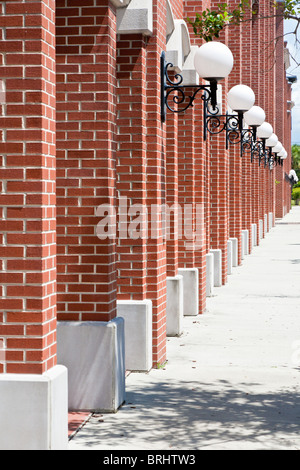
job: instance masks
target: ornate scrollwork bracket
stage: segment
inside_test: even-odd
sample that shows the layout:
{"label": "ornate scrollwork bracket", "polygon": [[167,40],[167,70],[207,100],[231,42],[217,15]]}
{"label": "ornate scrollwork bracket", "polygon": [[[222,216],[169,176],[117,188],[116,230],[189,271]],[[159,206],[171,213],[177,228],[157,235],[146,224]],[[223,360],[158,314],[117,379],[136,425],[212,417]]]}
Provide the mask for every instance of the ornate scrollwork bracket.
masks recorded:
{"label": "ornate scrollwork bracket", "polygon": [[214,111],[208,106],[208,102],[206,100],[204,108],[204,140],[206,140],[208,134],[213,135],[219,134],[224,131],[226,132],[226,149],[228,149],[230,144],[235,144],[240,143],[242,148],[244,132],[243,129],[243,113],[231,114],[227,113],[223,115],[224,114],[218,114],[219,111],[217,107]]}
{"label": "ornate scrollwork bracket", "polygon": [[209,101],[215,110],[216,105],[217,81],[212,81],[206,85],[182,85],[183,81],[183,77],[178,73],[176,73],[173,80],[169,77],[169,69],[173,67],[173,64],[167,62],[164,51],[161,56],[161,118],[162,122],[166,121],[167,109],[174,113],[180,113],[185,112],[188,108],[193,106],[196,98],[199,92],[202,92],[201,99],[205,102]]}

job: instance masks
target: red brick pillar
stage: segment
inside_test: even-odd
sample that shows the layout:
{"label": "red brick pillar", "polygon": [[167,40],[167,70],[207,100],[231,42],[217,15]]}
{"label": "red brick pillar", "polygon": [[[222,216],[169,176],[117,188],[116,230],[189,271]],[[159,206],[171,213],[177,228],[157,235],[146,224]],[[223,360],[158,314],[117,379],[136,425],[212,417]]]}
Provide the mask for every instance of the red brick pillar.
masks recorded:
{"label": "red brick pillar", "polygon": [[168,117],[167,126],[166,173],[166,203],[170,210],[170,217],[168,231],[169,229],[169,235],[167,239],[167,276],[176,276],[178,273],[178,241],[179,229],[182,228],[178,226],[180,214],[176,215],[172,208],[179,210],[178,191],[179,178],[178,169],[178,115],[175,113],[169,113]]}
{"label": "red brick pillar", "polygon": [[[186,285],[184,296],[184,315],[197,315],[199,312],[199,272],[196,263],[197,240],[197,232],[196,195],[196,175],[195,136],[195,128],[196,126],[194,108],[189,108],[185,113],[181,114],[179,118],[178,163],[179,178],[178,193],[179,204],[181,208],[183,222],[182,227],[182,235],[179,241],[179,253],[178,257],[179,265],[179,273],[186,277],[188,283],[193,284],[192,290],[195,295],[187,295],[188,287]],[[191,280],[188,276],[192,276]]]}
{"label": "red brick pillar", "polygon": [[[199,276],[199,313],[201,314],[205,311],[206,305],[206,274],[207,254],[210,255],[210,210],[209,191],[210,185],[209,180],[210,176],[209,155],[209,141],[203,142],[203,103],[198,94],[197,101],[194,107],[193,113],[194,123],[194,138],[193,142],[194,154],[194,196],[195,210],[198,214],[198,225],[197,230],[199,230],[198,239],[195,247],[194,262],[194,267],[198,270]],[[196,13],[200,13],[211,2],[195,2],[192,0],[184,0],[184,17],[196,18]],[[189,26],[190,37],[192,46],[200,46],[204,42],[195,36],[192,27]]]}
{"label": "red brick pillar", "polygon": [[197,237],[195,251],[195,266],[199,272],[199,314],[205,313],[206,303],[206,262],[207,264],[206,254],[210,253],[209,241],[206,240],[206,225],[205,218],[208,211],[206,209],[206,177],[206,159],[208,155],[206,152],[206,143],[203,142],[203,103],[199,101],[199,105],[195,109],[194,113],[195,121],[195,138],[194,142],[195,158],[195,204],[197,212]]}
{"label": "red brick pillar", "polygon": [[[147,49],[147,144],[147,205],[162,205],[165,201],[165,156],[166,130],[165,126],[161,121],[160,84],[160,62],[161,52],[166,49],[165,25],[166,11],[165,3],[158,0],[153,0],[153,36],[149,38]],[[152,301],[153,321],[153,362],[154,366],[166,360],[166,246],[162,230],[162,224],[158,222],[157,227],[149,226],[156,231],[155,236],[147,241],[147,298]]]}
{"label": "red brick pillar", "polygon": [[[179,119],[178,161],[178,170],[180,175],[178,191],[179,195],[179,203],[183,212],[185,226],[187,230],[185,238],[184,233],[179,243],[179,266],[182,268],[195,268],[195,258],[194,241],[189,237],[192,235],[194,226],[194,220],[193,213],[195,209],[195,154],[194,145],[195,135],[194,128],[195,124],[194,119],[194,111],[192,107],[183,114],[180,114]],[[191,207],[191,212],[187,211],[184,215],[184,209],[188,207],[189,204]]]}
{"label": "red brick pillar", "polygon": [[[291,105],[287,104],[284,114],[284,133],[282,142],[284,147],[287,152],[287,158],[283,160],[283,165],[284,191],[284,203],[285,213],[288,213],[291,209],[291,185],[289,181],[285,175],[289,175],[290,171],[292,168],[291,142]],[[284,78],[284,100],[286,104],[291,102],[291,86],[288,82],[286,78]]]}
{"label": "red brick pillar", "polygon": [[[5,103],[2,107],[1,122],[2,133],[1,152],[1,216],[2,259],[1,274],[2,293],[1,306],[1,335],[6,338],[6,363],[2,370],[8,373],[42,373],[52,368],[56,363],[56,343],[55,339],[56,313],[55,205],[55,58],[54,49],[55,43],[53,10],[42,2],[14,3],[1,2],[2,12],[1,24],[5,32],[1,46],[4,62],[1,68],[1,75],[6,93]],[[42,25],[42,7],[48,16],[49,30]],[[33,23],[31,27],[23,27],[29,23]]]}
{"label": "red brick pillar", "polygon": [[[224,285],[227,281],[228,267],[228,250],[229,228],[229,152],[226,148],[226,133],[222,132],[218,135],[212,136],[210,150],[210,200],[211,204],[210,217],[210,227],[211,249],[220,249],[222,252],[222,282]],[[222,89],[222,109],[227,109],[228,78],[221,81]],[[220,41],[225,44],[230,48],[228,37],[228,31],[225,31],[220,37]],[[217,9],[219,6],[217,2],[211,2],[212,8]]]}
{"label": "red brick pillar", "polygon": [[[253,219],[253,209],[255,202],[253,191],[253,176],[255,169],[258,165],[258,161],[251,162],[251,158],[250,149],[245,148],[242,155],[241,183],[242,215],[242,230],[248,230],[248,237],[249,243],[247,252],[251,252],[252,246],[252,224],[255,224],[258,232],[257,221]],[[241,55],[241,82],[253,89],[252,80],[252,69],[254,53],[253,51],[251,14],[249,11],[247,14],[246,20],[242,25],[241,37],[243,41],[240,41],[242,46]]]}
{"label": "red brick pillar", "polygon": [[[0,2],[1,24],[1,76],[4,99],[0,106],[2,135],[0,144],[1,164],[1,254],[0,277],[1,281],[0,320],[1,363],[0,368],[0,392],[1,396],[0,419],[3,429],[0,438],[0,449],[35,449],[46,450],[60,447],[67,448],[67,405],[66,401],[67,379],[65,368],[56,365],[56,270],[55,173],[55,1],[30,1]],[[59,427],[54,424],[53,417],[56,412],[62,415]],[[48,382],[58,393],[55,401],[49,388],[45,387]]]}
{"label": "red brick pillar", "polygon": [[147,38],[142,34],[129,34],[123,33],[118,36],[117,47],[117,81],[117,190],[119,215],[118,220],[118,246],[117,250],[118,258],[117,268],[118,272],[118,288],[117,307],[118,315],[125,318],[125,333],[126,347],[135,354],[126,355],[126,369],[131,370],[148,371],[152,366],[152,354],[147,352],[152,349],[152,334],[151,330],[152,318],[151,302],[147,298],[147,271],[148,265],[147,246],[151,233],[148,229],[148,222],[151,218],[151,208],[147,204],[147,99],[146,94],[147,84],[146,79],[147,61]]}
{"label": "red brick pillar", "polygon": [[[273,125],[273,130],[275,127],[275,109],[276,103],[275,98],[276,76],[276,67],[274,67],[274,48],[273,43],[270,43],[267,54],[268,66],[267,84],[268,90],[268,100],[266,106],[266,120]],[[269,210],[272,214],[272,220],[273,226],[275,223],[275,189],[276,173],[273,169],[273,171],[269,171],[269,176],[270,180],[269,185]],[[270,18],[267,19],[266,26],[268,33],[269,37],[275,37],[275,19],[272,15],[274,11],[274,7],[269,3],[268,9],[268,13]]]}
{"label": "red brick pillar", "polygon": [[[288,175],[292,167],[292,144],[291,139],[292,121],[291,104],[288,107],[286,114],[286,130],[285,135],[284,146],[287,152],[287,158],[284,163],[286,171]],[[291,185],[287,183],[287,203],[288,211],[292,210],[291,209]],[[286,82],[287,94],[287,101],[291,103],[292,98],[291,93],[291,84],[288,82]]]}
{"label": "red brick pillar", "polygon": [[95,0],[84,7],[74,6],[64,0],[58,0],[57,5],[57,165],[57,181],[58,273],[58,316],[59,320],[84,321],[109,321],[116,316],[116,251],[115,238],[107,237],[101,241],[96,234],[97,224],[102,217],[95,217],[97,208],[103,204],[115,206],[115,163],[116,57],[115,13],[108,6],[108,1]]}
{"label": "red brick pillar", "polygon": [[[141,212],[146,206],[146,189],[147,167],[146,138],[147,131],[146,126],[146,97],[145,93],[146,85],[146,39],[141,35],[121,35],[117,44],[118,48],[118,102],[117,106],[118,116],[117,122],[118,128],[117,177],[118,205],[123,204],[128,225],[125,229],[127,233],[123,233],[122,220],[119,220],[120,230],[118,244],[118,299],[145,300],[147,289],[146,283],[147,265],[147,211]],[[130,222],[138,217],[143,218],[143,222],[138,224],[135,233],[131,233]]]}
{"label": "red brick pillar", "polygon": [[[124,400],[124,325],[123,318],[116,317],[117,284],[116,273],[116,100],[116,11],[109,0],[87,0],[80,3],[66,0],[58,0],[56,4],[57,26],[57,221],[58,307],[58,350],[60,361],[69,368],[69,406],[73,409],[104,409],[115,411]],[[89,384],[82,394],[79,378]]]}
{"label": "red brick pillar", "polygon": [[[285,74],[283,50],[284,44],[283,32],[284,28],[282,17],[278,16],[276,19],[276,28],[275,32],[278,39],[276,45],[276,90],[275,88],[276,104],[275,116],[276,122],[276,133],[280,142],[283,143],[285,140],[285,133],[284,127],[286,107],[281,105],[283,91],[285,87]],[[276,179],[278,182],[276,185],[276,217],[281,218],[285,215],[284,206],[284,189],[285,185],[284,170],[283,166],[276,166]]]}
{"label": "red brick pillar", "polygon": [[[266,20],[264,17],[266,14],[266,2],[259,2],[259,14],[262,18],[259,20],[258,31],[258,37],[260,45],[259,56],[260,54],[260,68],[258,71],[257,79],[260,83],[256,97],[256,104],[265,110],[265,105],[267,93],[266,85],[267,65],[265,49],[266,39]],[[259,206],[260,220],[263,220],[263,234],[265,235],[268,229],[267,218],[265,217],[267,210],[267,199],[266,201],[268,178],[269,168],[262,164],[259,169],[259,174],[260,196]]]}
{"label": "red brick pillar", "polygon": [[228,203],[229,199],[228,189],[229,185],[229,158],[225,140],[226,138],[223,132],[222,134],[212,137],[211,142],[210,171],[211,176],[210,183],[211,211],[210,215],[211,241],[211,249],[222,249],[222,283],[225,284],[227,280],[227,273],[228,269],[227,262],[227,251],[228,249],[227,244],[229,236],[229,207]]}
{"label": "red brick pillar", "polygon": [[[259,79],[261,67],[261,49],[260,36],[261,20],[253,16],[253,20],[251,24],[252,50],[252,57],[256,59],[251,62],[252,72],[251,87],[255,93],[256,99],[256,105],[259,105],[259,100],[261,84]],[[260,180],[261,168],[256,160],[252,166],[252,222],[256,224],[257,228],[257,243],[259,244],[260,237],[262,234],[260,233],[261,223],[260,204],[262,197],[260,186]]]}
{"label": "red brick pillar", "polygon": [[[248,157],[245,155],[241,158],[240,146],[237,142],[236,144],[229,144],[229,236],[238,239],[238,264],[240,264],[242,256],[242,214],[244,213],[247,200],[244,196],[247,192],[247,186],[248,178],[243,178],[244,174],[242,170],[243,166],[243,160]],[[249,49],[243,44],[243,49],[241,39],[243,30],[241,25],[229,27],[229,41],[230,49],[234,57],[234,64],[233,69],[228,78],[228,89],[241,83],[245,84],[243,80],[243,50],[245,46],[245,52]],[[230,9],[237,8],[238,2],[232,0],[230,3]]]}

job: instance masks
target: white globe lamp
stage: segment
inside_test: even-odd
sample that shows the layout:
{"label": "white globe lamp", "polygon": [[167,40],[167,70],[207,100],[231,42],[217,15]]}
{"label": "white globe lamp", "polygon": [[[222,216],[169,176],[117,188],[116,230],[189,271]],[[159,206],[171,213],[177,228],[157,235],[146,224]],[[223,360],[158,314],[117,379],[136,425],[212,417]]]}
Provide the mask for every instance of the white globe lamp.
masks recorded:
{"label": "white globe lamp", "polygon": [[243,84],[239,84],[231,88],[227,96],[228,104],[232,110],[238,112],[243,113],[247,111],[252,108],[255,102],[255,94],[251,88]]}
{"label": "white globe lamp", "polygon": [[278,143],[274,146],[272,148],[273,153],[276,153],[277,154],[283,150],[283,146],[282,146],[281,142],[276,142]]}
{"label": "white globe lamp", "polygon": [[196,71],[201,78],[210,81],[218,81],[227,77],[232,70],[234,61],[232,53],[226,45],[220,42],[214,41],[210,41],[199,47],[196,52],[194,58],[194,64]]}
{"label": "white globe lamp", "polygon": [[270,148],[274,147],[277,143],[278,142],[278,138],[276,134],[273,133],[266,141],[266,147],[270,147]]}
{"label": "white globe lamp", "polygon": [[264,122],[264,123],[257,127],[257,137],[261,139],[266,139],[270,138],[273,133],[273,127],[268,122]]}
{"label": "white globe lamp", "polygon": [[264,111],[261,107],[257,106],[254,106],[250,109],[244,115],[244,117],[246,124],[253,127],[257,127],[261,125],[265,122],[265,118],[266,116]]}

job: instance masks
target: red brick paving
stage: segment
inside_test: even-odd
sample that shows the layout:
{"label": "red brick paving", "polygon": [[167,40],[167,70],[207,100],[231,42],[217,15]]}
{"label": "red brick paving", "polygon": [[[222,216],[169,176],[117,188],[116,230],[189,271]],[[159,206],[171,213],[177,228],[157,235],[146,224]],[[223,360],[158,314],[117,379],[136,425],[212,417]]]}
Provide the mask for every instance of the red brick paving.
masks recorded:
{"label": "red brick paving", "polygon": [[89,412],[78,412],[74,411],[76,412],[69,412],[68,415],[68,436],[70,437],[73,433],[77,431],[77,429],[81,427],[86,421],[89,417],[91,413]]}

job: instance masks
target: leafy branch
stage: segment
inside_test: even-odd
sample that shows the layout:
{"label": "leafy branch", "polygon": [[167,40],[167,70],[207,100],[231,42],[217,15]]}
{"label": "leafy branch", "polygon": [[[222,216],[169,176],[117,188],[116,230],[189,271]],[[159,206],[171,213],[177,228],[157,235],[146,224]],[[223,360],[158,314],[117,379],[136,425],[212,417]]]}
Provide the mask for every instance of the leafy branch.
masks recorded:
{"label": "leafy branch", "polygon": [[231,25],[238,25],[243,22],[247,21],[251,21],[255,18],[268,18],[278,16],[282,17],[284,19],[292,19],[296,20],[297,24],[295,31],[295,35],[297,35],[297,30],[300,23],[300,4],[299,0],[286,0],[278,3],[274,0],[274,14],[271,16],[259,16],[259,10],[257,7],[257,3],[250,4],[249,0],[242,0],[232,11],[226,2],[219,5],[218,11],[207,8],[201,14],[196,12],[196,18],[193,20],[187,17],[187,21],[193,28],[194,34],[207,42],[211,41],[215,38],[219,38],[221,31],[225,28]]}

